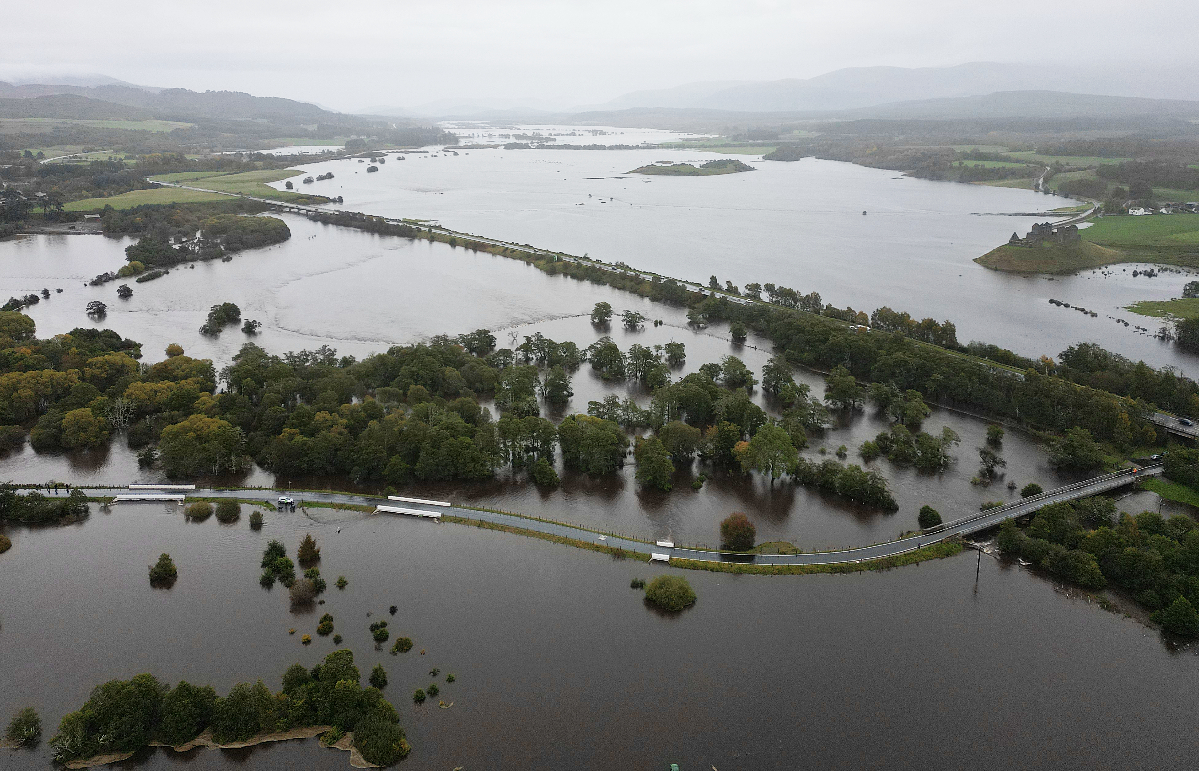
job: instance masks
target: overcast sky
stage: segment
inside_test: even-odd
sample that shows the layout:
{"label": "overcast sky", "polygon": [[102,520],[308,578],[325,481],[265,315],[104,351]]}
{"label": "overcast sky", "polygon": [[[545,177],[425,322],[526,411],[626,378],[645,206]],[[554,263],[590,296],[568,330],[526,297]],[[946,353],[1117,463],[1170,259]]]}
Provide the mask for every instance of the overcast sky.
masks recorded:
{"label": "overcast sky", "polygon": [[[1199,62],[1194,50],[1199,33],[1199,0],[831,0],[581,0],[363,0],[264,2],[260,0],[124,0],[61,1],[5,11],[0,78],[53,73],[101,73],[139,84],[242,91],[307,100],[344,111],[379,105],[409,106],[447,98],[531,99],[561,106],[601,103],[628,91],[707,80],[764,80],[812,76],[852,65],[943,66],[972,61],[1065,62],[1103,67]],[[1147,81],[1171,76],[1146,70]]]}

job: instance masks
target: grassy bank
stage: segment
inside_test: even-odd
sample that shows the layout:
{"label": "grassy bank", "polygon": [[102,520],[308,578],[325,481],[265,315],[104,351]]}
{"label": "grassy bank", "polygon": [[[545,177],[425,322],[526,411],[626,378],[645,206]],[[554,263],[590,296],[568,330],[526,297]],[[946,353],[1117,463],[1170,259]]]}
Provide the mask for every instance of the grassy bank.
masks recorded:
{"label": "grassy bank", "polygon": [[320,203],[329,200],[321,196],[316,196],[290,191],[278,191],[267,183],[277,182],[301,175],[301,171],[293,169],[285,170],[261,170],[231,174],[216,172],[187,172],[151,177],[152,181],[168,182],[187,185],[207,190],[244,195],[290,203]]}
{"label": "grassy bank", "polygon": [[1083,241],[1072,245],[1062,245],[1045,243],[1034,247],[1003,245],[976,259],[975,262],[989,269],[1008,272],[1063,274],[1114,263],[1125,261],[1123,252]]}
{"label": "grassy bank", "polygon": [[1160,478],[1151,478],[1141,481],[1141,488],[1156,493],[1163,499],[1186,504],[1199,508],[1199,493],[1186,486]]}
{"label": "grassy bank", "polygon": [[679,163],[666,165],[654,164],[641,167],[627,173],[662,176],[705,176],[720,175],[753,171],[753,167],[734,159],[721,159],[707,162],[698,167],[687,163]]}
{"label": "grassy bank", "polygon": [[780,575],[836,574],[852,573],[868,570],[884,570],[957,555],[962,551],[963,547],[960,541],[945,541],[899,555],[860,562],[808,565],[758,565],[728,562],[714,562],[680,559],[672,559],[670,563],[673,567],[714,572],[742,574]]}
{"label": "grassy bank", "polygon": [[1161,301],[1141,301],[1125,307],[1130,311],[1139,315],[1160,318],[1172,317],[1182,319],[1187,319],[1199,317],[1199,298],[1176,298],[1171,300]]}

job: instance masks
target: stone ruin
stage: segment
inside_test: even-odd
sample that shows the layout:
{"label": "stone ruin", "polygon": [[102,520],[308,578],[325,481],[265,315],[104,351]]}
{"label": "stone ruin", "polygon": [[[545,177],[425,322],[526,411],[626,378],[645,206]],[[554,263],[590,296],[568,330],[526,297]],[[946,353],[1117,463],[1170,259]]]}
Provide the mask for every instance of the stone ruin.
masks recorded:
{"label": "stone ruin", "polygon": [[1009,240],[1008,244],[1014,246],[1034,247],[1046,243],[1062,245],[1068,245],[1077,243],[1081,240],[1078,227],[1074,225],[1067,225],[1055,227],[1049,222],[1043,223],[1034,223],[1028,234],[1022,239],[1014,232]]}

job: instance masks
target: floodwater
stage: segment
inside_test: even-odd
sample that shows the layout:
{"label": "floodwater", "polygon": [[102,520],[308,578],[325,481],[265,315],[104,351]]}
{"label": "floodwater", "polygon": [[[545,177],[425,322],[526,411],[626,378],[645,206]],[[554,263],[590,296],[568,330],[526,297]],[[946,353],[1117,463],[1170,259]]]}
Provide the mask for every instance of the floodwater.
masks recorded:
{"label": "floodwater", "polygon": [[[344,196],[346,209],[388,216],[435,220],[457,230],[602,259],[706,284],[710,274],[738,285],[769,282],[820,294],[826,303],[871,311],[882,306],[956,323],[960,341],[978,340],[1008,347],[1026,356],[1057,355],[1068,346],[1086,340],[1155,366],[1173,365],[1195,375],[1195,359],[1150,336],[1161,324],[1122,309],[1137,300],[1178,298],[1189,275],[1171,272],[1152,278],[1131,275],[1137,264],[1055,278],[1010,275],[984,269],[972,260],[1008,240],[1013,232],[1026,233],[1033,222],[1061,217],[1043,212],[1076,202],[1023,190],[920,180],[889,171],[813,159],[790,163],[762,161],[758,156],[736,156],[756,168],[754,172],[708,177],[646,177],[626,172],[658,160],[702,163],[720,156],[693,150],[450,150],[430,148],[428,153],[394,156],[373,175],[354,159],[306,164],[305,174],[335,173],[334,179],[312,185],[312,193]],[[1097,318],[1049,303],[1049,298],[1097,311]]]}
{"label": "floodwater", "polygon": [[[1158,634],[1018,568],[983,557],[977,582],[975,553],[892,571],[842,576],[773,577],[686,573],[700,600],[679,616],[664,617],[647,609],[628,583],[664,570],[526,538],[460,526],[313,509],[314,522],[299,514],[268,514],[262,532],[239,523],[186,523],[178,507],[131,503],[65,528],[8,530],[15,544],[0,560],[0,651],[0,716],[30,704],[39,708],[48,740],[64,713],[77,708],[97,683],[149,671],[165,681],[210,683],[223,694],[236,682],[261,678],[275,689],[287,664],[314,665],[335,646],[314,633],[318,615],[328,611],[363,674],[381,662],[390,676],[386,690],[415,749],[401,767],[412,771],[464,769],[668,769],[870,768],[960,768],[965,757],[978,768],[1185,768],[1199,751],[1192,715],[1199,674],[1194,650],[1164,646]],[[119,768],[346,769],[349,758],[312,740],[234,752],[200,750],[181,757],[160,749]],[[258,587],[259,558],[268,539],[279,538],[293,551],[306,530],[317,538],[330,588],[315,612],[291,614],[285,592]],[[370,642],[368,624],[380,618],[416,643],[412,652],[393,657]],[[170,591],[150,588],[145,569],[165,550],[176,560],[180,578]],[[45,740],[36,752],[0,750],[0,769],[49,766]],[[408,695],[431,682],[434,666],[449,710],[413,705]],[[350,580],[344,592],[331,586],[338,574]]]}
{"label": "floodwater", "polygon": [[[680,543],[716,545],[719,521],[733,511],[744,511],[757,527],[758,541],[786,540],[806,550],[862,545],[891,539],[916,528],[918,508],[929,503],[948,520],[976,512],[984,501],[1011,500],[1019,494],[1006,486],[1037,482],[1047,489],[1074,480],[1051,470],[1035,438],[1017,429],[1008,429],[1001,452],[1007,463],[1004,478],[988,487],[969,483],[979,467],[977,449],[985,444],[986,421],[937,407],[921,428],[936,435],[947,425],[962,438],[952,455],[958,460],[938,475],[923,473],[879,459],[866,465],[856,453],[862,443],[889,429],[889,422],[872,409],[837,416],[827,432],[811,434],[804,456],[816,462],[835,457],[838,448],[845,445],[849,461],[883,473],[900,507],[895,514],[861,506],[783,481],[772,485],[764,479],[716,472],[701,462],[676,472],[672,493],[645,490],[635,482],[632,457],[618,474],[596,480],[558,468],[564,484],[555,491],[542,491],[524,481],[524,474],[502,474],[490,483],[418,484],[404,489],[407,494],[539,516],[644,538],[668,537]],[[650,346],[676,341],[686,344],[687,364],[673,373],[675,380],[727,355],[739,356],[759,377],[769,357],[769,341],[753,338],[745,345],[733,344],[722,327],[699,331],[679,325],[647,326],[639,331],[594,328],[587,317],[576,316],[514,327],[498,335],[500,345],[509,345],[537,332],[556,340],[574,340],[583,348],[606,333],[625,351],[634,343]],[[30,446],[0,459],[1,479],[28,483],[56,480],[65,483],[122,485],[152,477],[165,478],[138,468],[135,455],[118,436],[107,451],[67,454],[35,453]],[[637,384],[606,384],[586,364],[571,378],[575,396],[560,411],[543,406],[543,415],[558,421],[567,414],[587,411],[588,403],[612,394],[649,406],[650,394]],[[347,489],[345,479],[281,478],[255,467],[242,476],[218,479],[219,483],[252,486]],[[807,384],[815,398],[823,396],[823,376],[807,370],[795,370],[797,381]],[[778,411],[759,388],[752,394],[755,401],[773,415]],[[702,471],[710,477],[701,491],[691,490],[691,481]],[[362,488],[365,492],[380,493],[381,484]],[[243,337],[229,331],[221,337]]]}

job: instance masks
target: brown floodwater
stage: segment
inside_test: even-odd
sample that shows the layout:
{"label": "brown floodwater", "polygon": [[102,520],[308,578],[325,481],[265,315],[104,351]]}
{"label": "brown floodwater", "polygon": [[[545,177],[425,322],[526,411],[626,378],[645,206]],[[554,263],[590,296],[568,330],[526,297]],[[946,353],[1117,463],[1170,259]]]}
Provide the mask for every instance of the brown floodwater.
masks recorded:
{"label": "brown floodwater", "polygon": [[[96,683],[149,670],[163,680],[208,683],[225,693],[235,682],[260,678],[275,689],[287,664],[313,665],[334,647],[329,637],[303,647],[299,640],[327,610],[363,673],[381,662],[390,675],[387,690],[415,749],[401,769],[668,769],[867,768],[1009,768],[1184,768],[1199,750],[1193,719],[1199,675],[1194,649],[1165,646],[1157,633],[1025,571],[984,557],[976,583],[975,553],[887,572],[837,576],[773,577],[686,573],[700,600],[679,616],[663,616],[648,610],[627,582],[665,570],[517,536],[466,527],[313,509],[312,516],[270,513],[257,534],[247,524],[186,523],[177,506],[133,503],[64,528],[7,530],[15,545],[0,560],[0,716],[30,704],[40,709],[48,739],[63,714],[79,706]],[[330,587],[316,613],[291,614],[284,591],[264,591],[257,582],[261,549],[274,537],[293,550],[306,530],[322,545],[322,575],[349,578],[345,591]],[[306,741],[239,751],[149,752],[121,768],[348,769],[348,757]],[[367,625],[381,617],[416,643],[412,652],[393,657],[372,643]],[[145,567],[165,550],[178,564],[179,579],[170,591],[150,588]],[[429,685],[431,668],[441,669],[441,697],[453,708],[411,704],[411,691]],[[0,751],[0,768],[48,766],[48,745],[31,752]]]}

